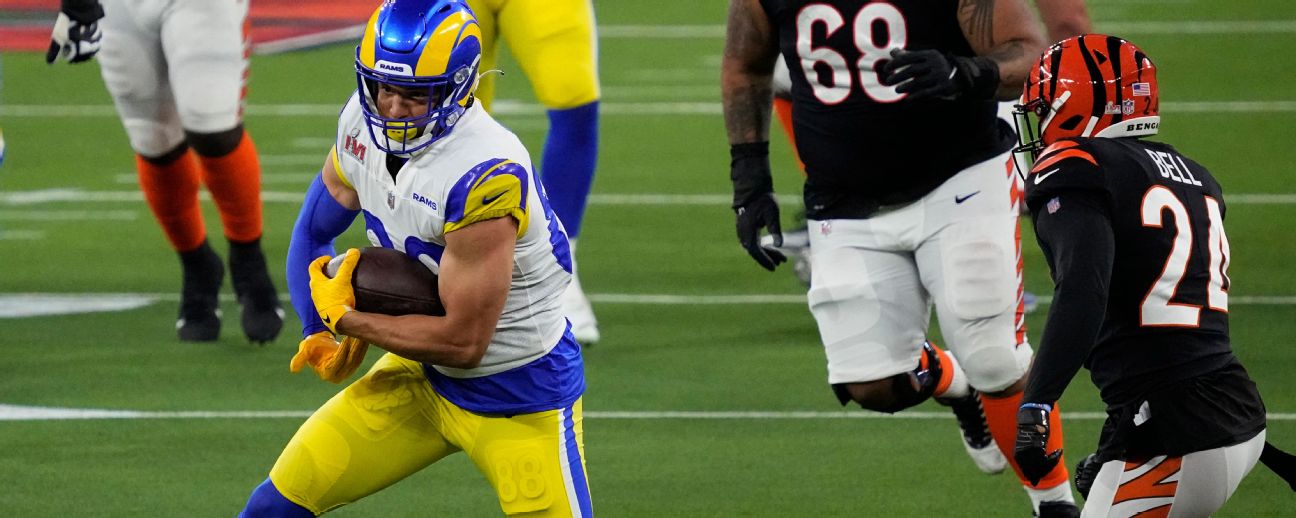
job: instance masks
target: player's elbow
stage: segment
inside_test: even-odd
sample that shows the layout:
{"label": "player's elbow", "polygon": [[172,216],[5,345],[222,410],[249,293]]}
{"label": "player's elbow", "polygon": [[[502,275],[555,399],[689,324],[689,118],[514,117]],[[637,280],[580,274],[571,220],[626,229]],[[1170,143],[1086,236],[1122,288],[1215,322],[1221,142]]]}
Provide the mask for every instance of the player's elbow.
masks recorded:
{"label": "player's elbow", "polygon": [[465,330],[455,334],[452,340],[452,354],[442,364],[448,367],[463,369],[472,369],[480,366],[489,345],[493,337],[493,328],[486,332],[478,330]]}

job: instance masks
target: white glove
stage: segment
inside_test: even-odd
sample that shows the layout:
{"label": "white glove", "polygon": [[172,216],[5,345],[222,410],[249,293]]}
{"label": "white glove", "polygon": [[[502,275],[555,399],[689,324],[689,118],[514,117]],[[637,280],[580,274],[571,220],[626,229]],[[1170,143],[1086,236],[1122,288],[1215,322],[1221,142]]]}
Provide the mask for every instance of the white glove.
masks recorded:
{"label": "white glove", "polygon": [[58,59],[63,59],[71,63],[77,63],[86,61],[92,58],[101,48],[102,31],[96,21],[85,24],[72,19],[66,13],[60,12],[55,22],[51,37],[51,41],[45,58],[46,62],[51,64]]}

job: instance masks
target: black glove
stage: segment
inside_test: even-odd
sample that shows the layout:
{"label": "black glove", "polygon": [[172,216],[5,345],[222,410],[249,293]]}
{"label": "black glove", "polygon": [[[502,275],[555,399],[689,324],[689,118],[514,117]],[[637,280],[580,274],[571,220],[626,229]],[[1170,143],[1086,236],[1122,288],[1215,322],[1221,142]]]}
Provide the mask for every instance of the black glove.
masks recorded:
{"label": "black glove", "polygon": [[1076,488],[1082,497],[1087,500],[1087,496],[1102,466],[1101,462],[1098,462],[1096,454],[1090,454],[1076,464],[1074,476],[1073,475]]}
{"label": "black glove", "polygon": [[781,246],[783,241],[779,218],[779,209],[774,195],[768,157],[768,142],[731,145],[731,176],[734,192],[733,208],[736,213],[737,234],[740,243],[759,265],[771,271],[787,259],[777,249],[760,246],[760,230],[766,227],[773,238],[775,246]]}
{"label": "black glove", "polygon": [[48,65],[61,58],[73,63],[78,63],[90,60],[101,48],[102,32],[97,22],[105,15],[97,0],[64,0],[55,22],[51,37],[51,41],[45,59]]}
{"label": "black glove", "polygon": [[1049,421],[1051,405],[1032,403],[1025,403],[1018,409],[1018,431],[1015,443],[1014,456],[1022,473],[1033,487],[1059,463],[1063,452],[1061,448],[1050,452],[1046,451],[1049,434]]}
{"label": "black glove", "polygon": [[998,65],[988,58],[959,56],[934,50],[921,50],[909,51],[901,49],[893,49],[889,60],[882,67],[883,85],[896,86],[896,92],[907,94],[910,100],[933,98],[952,100],[963,97],[974,99],[992,99],[998,89],[1000,78]]}

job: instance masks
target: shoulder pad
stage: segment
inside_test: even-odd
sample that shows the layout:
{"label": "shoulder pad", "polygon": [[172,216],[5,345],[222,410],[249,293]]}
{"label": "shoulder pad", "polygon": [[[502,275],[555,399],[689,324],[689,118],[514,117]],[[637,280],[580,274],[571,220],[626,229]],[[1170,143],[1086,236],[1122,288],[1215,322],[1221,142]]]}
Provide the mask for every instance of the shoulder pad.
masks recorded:
{"label": "shoulder pad", "polygon": [[451,187],[446,197],[446,216],[444,232],[448,233],[476,222],[506,216],[513,216],[519,223],[518,236],[525,234],[529,220],[528,194],[530,187],[530,174],[522,164],[504,159],[493,159],[479,164],[465,174]]}
{"label": "shoulder pad", "polygon": [[1086,143],[1074,140],[1061,140],[1049,146],[1040,154],[1025,181],[1027,206],[1034,210],[1062,192],[1073,190],[1107,191],[1107,184],[1102,172],[1102,168]]}

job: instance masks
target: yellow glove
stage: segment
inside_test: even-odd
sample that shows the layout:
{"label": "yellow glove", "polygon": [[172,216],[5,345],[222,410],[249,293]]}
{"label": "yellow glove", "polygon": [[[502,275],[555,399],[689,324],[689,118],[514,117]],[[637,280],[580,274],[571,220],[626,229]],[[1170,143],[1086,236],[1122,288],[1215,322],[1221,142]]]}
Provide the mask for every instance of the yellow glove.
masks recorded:
{"label": "yellow glove", "polygon": [[351,376],[363,362],[369,343],[353,337],[344,337],[340,345],[330,333],[320,332],[304,338],[299,344],[299,349],[290,362],[290,371],[294,373],[300,372],[303,367],[309,364],[320,378],[331,383],[341,383]]}
{"label": "yellow glove", "polygon": [[323,323],[337,335],[336,324],[347,313],[354,310],[355,298],[352,283],[352,276],[360,255],[357,249],[351,248],[345,253],[345,257],[334,277],[330,278],[324,273],[331,256],[322,256],[313,261],[309,268],[311,296],[316,309]]}

